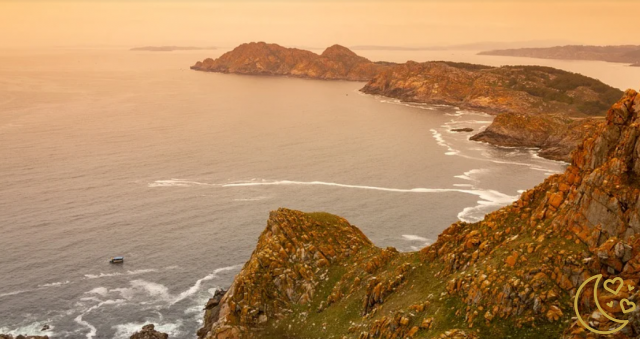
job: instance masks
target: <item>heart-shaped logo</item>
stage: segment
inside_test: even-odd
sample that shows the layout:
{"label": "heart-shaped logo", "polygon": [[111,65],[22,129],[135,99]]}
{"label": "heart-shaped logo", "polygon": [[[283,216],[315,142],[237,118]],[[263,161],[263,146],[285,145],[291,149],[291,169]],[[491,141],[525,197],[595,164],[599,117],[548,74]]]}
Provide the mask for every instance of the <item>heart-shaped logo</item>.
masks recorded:
{"label": "heart-shaped logo", "polygon": [[[609,279],[604,282],[604,289],[615,295],[617,295],[622,288],[623,286],[623,282],[622,278],[618,277],[614,279]],[[608,287],[609,284],[614,284],[617,282],[619,284],[615,291]]]}
{"label": "heart-shaped logo", "polygon": [[636,288],[634,286],[630,285],[628,285],[628,291],[630,292],[634,290]]}
{"label": "heart-shaped logo", "polygon": [[[621,309],[624,314],[634,311],[635,311],[636,307],[636,304],[627,300],[628,299],[622,299],[620,303],[620,305]],[[625,305],[626,304],[630,307],[626,308],[625,309]]]}
{"label": "heart-shaped logo", "polygon": [[605,305],[609,306],[607,307],[613,308],[614,302],[615,301],[611,301]]}

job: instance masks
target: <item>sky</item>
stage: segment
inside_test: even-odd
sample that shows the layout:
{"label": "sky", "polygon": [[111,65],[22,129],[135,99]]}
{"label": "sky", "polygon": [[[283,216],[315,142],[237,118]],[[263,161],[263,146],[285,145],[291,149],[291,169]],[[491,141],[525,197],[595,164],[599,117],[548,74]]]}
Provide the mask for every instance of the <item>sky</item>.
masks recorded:
{"label": "sky", "polygon": [[540,41],[550,44],[593,44],[597,45],[640,44],[640,34],[636,34],[638,22],[627,14],[637,8],[637,0],[599,1],[559,0],[496,1],[468,0],[385,1],[348,0],[344,1],[259,1],[201,0],[197,1],[105,0],[66,1],[40,0],[0,0],[0,48],[25,47],[122,46],[175,45],[232,47],[248,41],[266,41],[288,46],[319,48],[338,43],[346,46],[373,45],[417,47],[465,44],[483,42],[507,42]]}

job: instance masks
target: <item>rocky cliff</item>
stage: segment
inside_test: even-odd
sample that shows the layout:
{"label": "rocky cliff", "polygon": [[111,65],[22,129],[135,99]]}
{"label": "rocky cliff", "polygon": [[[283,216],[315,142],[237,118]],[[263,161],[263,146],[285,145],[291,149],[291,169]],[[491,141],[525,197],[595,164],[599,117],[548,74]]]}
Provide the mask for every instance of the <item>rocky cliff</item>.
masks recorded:
{"label": "rocky cliff", "polygon": [[602,119],[587,118],[583,119],[573,119],[556,115],[531,115],[507,113],[498,115],[487,129],[471,137],[470,140],[485,142],[495,145],[513,147],[536,147],[540,149],[538,154],[545,158],[567,162],[571,162],[571,153],[581,143],[585,136],[592,134],[603,121]]}
{"label": "rocky cliff", "polygon": [[594,122],[589,120],[571,121],[569,117],[603,116],[609,106],[619,98],[622,92],[597,80],[580,75],[548,67],[530,66],[512,66],[496,67],[450,62],[431,62],[423,63],[407,62],[382,72],[366,84],[362,91],[366,93],[391,97],[410,102],[444,104],[496,114],[501,114],[485,132],[475,136],[473,140],[485,141],[496,145],[507,146],[541,147],[541,156],[559,160],[568,160],[570,153],[592,128]]}
{"label": "rocky cliff", "polygon": [[592,60],[625,63],[635,63],[640,62],[640,46],[636,45],[608,46],[567,45],[569,46],[560,46],[544,48],[528,48],[512,49],[496,50],[481,52],[478,54],[485,55],[510,56],[549,59],[580,60]]}
{"label": "rocky cliff", "polygon": [[[524,193],[516,202],[486,216],[484,220],[473,224],[458,222],[443,231],[436,242],[418,252],[400,253],[392,248],[381,249],[373,245],[358,229],[339,217],[321,213],[310,214],[284,209],[272,213],[251,257],[219,303],[214,302],[217,312],[208,312],[199,338],[359,338],[595,338],[576,322],[572,302],[578,287],[593,274],[603,274],[605,278],[621,277],[627,286],[637,287],[640,274],[640,95],[630,90],[608,111],[606,122],[595,127],[595,133],[584,140],[573,155],[572,163],[563,174],[551,176],[537,187]],[[620,299],[638,300],[640,288],[614,295],[600,288],[599,300],[605,311],[619,319],[629,319],[631,323],[616,334],[616,338],[632,338],[640,335],[640,318],[637,313],[622,314]],[[580,314],[595,328],[608,329],[613,325],[594,306],[592,293],[585,292],[578,298]]]}
{"label": "rocky cliff", "polygon": [[367,81],[382,70],[389,67],[387,63],[374,63],[363,57],[359,56],[345,47],[338,45],[331,46],[319,55],[309,51],[292,48],[286,48],[276,44],[269,44],[262,42],[243,44],[214,60],[209,58],[192,66],[191,69],[202,71],[259,75],[279,75],[318,79],[339,80]]}

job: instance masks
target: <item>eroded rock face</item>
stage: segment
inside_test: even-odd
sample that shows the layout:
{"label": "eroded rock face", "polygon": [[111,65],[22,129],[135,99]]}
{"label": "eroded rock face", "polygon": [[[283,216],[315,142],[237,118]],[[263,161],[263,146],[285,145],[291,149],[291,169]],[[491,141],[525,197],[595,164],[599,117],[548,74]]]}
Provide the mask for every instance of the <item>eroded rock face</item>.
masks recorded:
{"label": "eroded rock face", "polygon": [[[392,248],[382,249],[375,247],[357,229],[338,217],[321,216],[283,209],[273,213],[253,255],[220,303],[220,317],[205,334],[206,338],[407,338],[498,338],[510,336],[516,338],[589,338],[589,332],[576,322],[573,305],[576,289],[589,277],[601,273],[604,279],[620,277],[629,288],[615,296],[600,287],[598,297],[606,312],[619,319],[629,319],[631,324],[616,334],[616,338],[637,338],[640,334],[640,317],[637,313],[623,314],[620,304],[622,298],[637,302],[640,298],[640,223],[640,95],[631,90],[607,112],[607,118],[574,152],[571,164],[563,174],[551,176],[537,187],[524,193],[516,202],[486,216],[484,220],[473,224],[458,222],[445,229],[434,244],[414,253],[401,253]],[[593,287],[588,287],[578,300],[580,313],[595,329],[606,330],[613,325],[594,307]]]}
{"label": "eroded rock face", "polygon": [[469,139],[484,142],[499,146],[518,147],[540,147],[540,156],[550,159],[571,162],[571,154],[587,135],[591,135],[604,120],[587,118],[577,120],[573,120],[565,117],[549,115],[529,115],[509,113],[497,115],[489,127]]}
{"label": "eroded rock face", "polygon": [[169,338],[168,334],[159,332],[155,330],[155,326],[153,324],[149,324],[144,326],[143,326],[142,330],[133,334],[130,338],[131,339],[167,339]]}
{"label": "eroded rock face", "polygon": [[328,48],[320,55],[309,51],[292,48],[286,48],[276,44],[269,44],[262,42],[241,44],[233,50],[224,54],[219,58],[215,60],[209,58],[190,67],[195,70],[228,73],[259,75],[282,75],[317,79],[367,81],[380,71],[389,66],[383,64],[374,63],[365,58],[359,56],[343,46],[335,45]]}

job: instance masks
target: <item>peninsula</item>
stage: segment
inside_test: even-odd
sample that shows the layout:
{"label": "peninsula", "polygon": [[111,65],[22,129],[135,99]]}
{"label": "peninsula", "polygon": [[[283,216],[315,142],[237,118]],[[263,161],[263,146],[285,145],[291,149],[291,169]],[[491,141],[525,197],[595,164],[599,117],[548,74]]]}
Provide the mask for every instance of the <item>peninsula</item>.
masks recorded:
{"label": "peninsula", "polygon": [[478,53],[481,55],[507,56],[536,58],[549,59],[576,60],[590,60],[632,64],[636,63],[640,63],[640,45],[602,46],[569,45],[544,48],[530,48],[508,49],[486,51]]}

